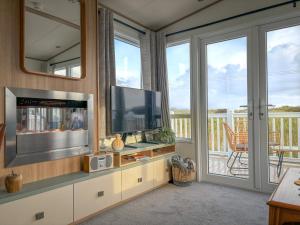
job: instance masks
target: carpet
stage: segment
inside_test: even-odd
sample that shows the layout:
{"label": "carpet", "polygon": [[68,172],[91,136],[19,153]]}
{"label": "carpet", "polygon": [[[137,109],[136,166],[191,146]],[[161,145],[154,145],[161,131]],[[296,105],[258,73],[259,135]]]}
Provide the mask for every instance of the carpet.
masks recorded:
{"label": "carpet", "polygon": [[80,225],[267,225],[268,209],[266,203],[268,199],[269,195],[228,187],[206,183],[196,183],[187,187],[179,187],[169,184],[161,188],[155,190],[125,204],[104,212],[87,221],[84,222]]}

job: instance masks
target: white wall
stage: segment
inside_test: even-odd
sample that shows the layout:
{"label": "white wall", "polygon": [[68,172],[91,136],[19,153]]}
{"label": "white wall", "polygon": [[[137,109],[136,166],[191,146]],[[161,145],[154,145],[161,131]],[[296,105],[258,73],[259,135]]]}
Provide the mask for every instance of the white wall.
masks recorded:
{"label": "white wall", "polygon": [[46,63],[42,61],[26,58],[25,59],[25,65],[27,70],[32,71],[43,72],[47,72],[46,69]]}
{"label": "white wall", "polygon": [[195,153],[195,147],[194,143],[189,142],[185,143],[183,142],[179,142],[177,143],[176,144],[176,152],[182,156],[184,157],[188,157],[194,160],[195,160],[196,156],[195,155],[196,151]]}

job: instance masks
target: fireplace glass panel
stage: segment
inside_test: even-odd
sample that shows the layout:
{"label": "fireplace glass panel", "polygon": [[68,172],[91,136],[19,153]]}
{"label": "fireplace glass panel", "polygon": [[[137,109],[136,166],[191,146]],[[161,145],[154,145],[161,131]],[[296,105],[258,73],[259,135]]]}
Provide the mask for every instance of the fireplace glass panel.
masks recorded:
{"label": "fireplace glass panel", "polygon": [[37,133],[56,132],[71,130],[88,130],[87,101],[57,100],[52,100],[21,98],[17,98],[17,135]]}

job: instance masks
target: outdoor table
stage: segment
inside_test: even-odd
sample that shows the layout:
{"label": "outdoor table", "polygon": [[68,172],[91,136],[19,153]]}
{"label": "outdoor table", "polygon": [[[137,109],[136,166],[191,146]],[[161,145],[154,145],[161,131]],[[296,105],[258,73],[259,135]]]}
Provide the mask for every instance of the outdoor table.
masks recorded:
{"label": "outdoor table", "polygon": [[279,177],[281,173],[283,160],[285,152],[286,153],[300,153],[300,146],[286,146],[274,145],[270,145],[269,148],[269,153],[276,153],[278,157],[278,162],[276,166],[277,168],[277,177]]}

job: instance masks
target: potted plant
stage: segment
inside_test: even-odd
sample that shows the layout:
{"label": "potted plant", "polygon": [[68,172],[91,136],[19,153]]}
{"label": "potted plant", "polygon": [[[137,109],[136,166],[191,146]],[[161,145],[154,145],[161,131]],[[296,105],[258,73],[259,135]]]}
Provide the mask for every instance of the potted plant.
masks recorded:
{"label": "potted plant", "polygon": [[157,141],[164,143],[173,144],[175,143],[175,134],[172,130],[171,128],[164,128],[166,127],[162,128],[157,134],[156,137]]}

